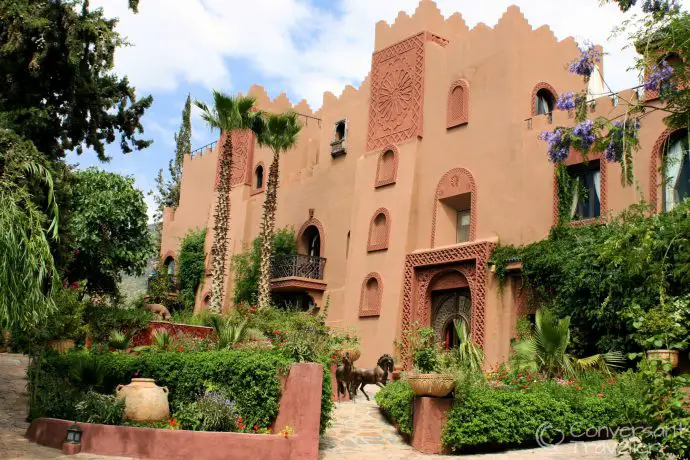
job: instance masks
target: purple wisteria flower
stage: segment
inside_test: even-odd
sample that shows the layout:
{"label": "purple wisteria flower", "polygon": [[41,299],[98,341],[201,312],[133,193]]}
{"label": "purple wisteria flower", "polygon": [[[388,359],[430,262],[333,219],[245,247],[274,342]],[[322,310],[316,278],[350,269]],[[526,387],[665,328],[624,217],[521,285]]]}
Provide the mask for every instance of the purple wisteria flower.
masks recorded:
{"label": "purple wisteria flower", "polygon": [[604,153],[605,159],[609,162],[619,162],[623,159],[624,151],[624,138],[627,134],[631,143],[636,141],[640,127],[640,123],[637,119],[633,121],[624,122],[620,121],[615,121],[609,136],[609,143]]}
{"label": "purple wisteria flower", "polygon": [[538,138],[547,142],[549,146],[548,153],[549,159],[552,163],[556,164],[566,160],[569,154],[571,143],[569,136],[565,136],[565,131],[561,128],[556,128],[553,132],[549,131],[542,132]]}
{"label": "purple wisteria flower", "polygon": [[580,57],[574,61],[569,66],[569,72],[582,76],[588,79],[594,71],[595,64],[601,61],[601,52],[592,44],[586,44],[584,48],[580,48]]}
{"label": "purple wisteria flower", "polygon": [[643,11],[647,13],[657,13],[666,14],[674,10],[678,10],[680,7],[677,0],[645,0],[642,6]]}
{"label": "purple wisteria flower", "polygon": [[652,68],[652,72],[648,76],[646,82],[645,80],[644,88],[649,91],[659,91],[663,84],[669,81],[673,74],[673,68],[664,60],[658,66],[656,65]]}
{"label": "purple wisteria flower", "polygon": [[594,128],[594,124],[592,120],[586,120],[581,123],[577,125],[573,128],[573,136],[578,138],[579,142],[578,149],[582,151],[588,150],[594,143],[596,139],[593,128]]}
{"label": "purple wisteria flower", "polygon": [[573,92],[567,92],[561,94],[556,104],[556,107],[558,110],[567,111],[575,109],[576,105],[576,98]]}

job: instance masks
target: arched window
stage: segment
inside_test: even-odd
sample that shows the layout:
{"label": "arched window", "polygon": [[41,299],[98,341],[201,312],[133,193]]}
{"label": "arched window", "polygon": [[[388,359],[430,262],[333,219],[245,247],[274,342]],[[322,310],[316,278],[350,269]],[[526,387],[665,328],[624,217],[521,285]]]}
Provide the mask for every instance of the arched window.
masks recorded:
{"label": "arched window", "polygon": [[175,261],[173,257],[169,256],[165,259],[164,263],[165,271],[166,271],[168,275],[173,276],[175,275]]}
{"label": "arched window", "polygon": [[256,167],[255,172],[255,189],[259,190],[263,189],[264,185],[264,168],[262,164],[260,164]]}
{"label": "arched window", "polygon": [[555,98],[549,90],[542,88],[537,93],[536,98],[535,115],[543,115],[548,114],[552,112],[555,104]]}
{"label": "arched window", "polygon": [[303,237],[305,246],[307,251],[307,255],[314,257],[321,257],[321,245],[320,234],[318,230],[315,226],[309,226],[304,232]]}
{"label": "arched window", "polygon": [[387,209],[381,208],[375,212],[370,224],[368,247],[369,252],[384,250],[388,249],[388,243],[390,231],[390,214]]}
{"label": "arched window", "polygon": [[375,188],[393,184],[396,182],[398,159],[398,152],[396,147],[391,146],[384,149],[382,153],[380,154],[377,166],[377,170]]}
{"label": "arched window", "polygon": [[376,273],[370,273],[365,278],[362,285],[360,300],[359,313],[359,317],[369,317],[380,316],[383,284],[380,274]]}
{"label": "arched window", "polygon": [[457,80],[451,84],[448,97],[447,118],[447,129],[462,125],[468,123],[469,107],[469,83],[465,80]]}
{"label": "arched window", "polygon": [[437,242],[441,245],[450,245],[472,241],[476,238],[477,218],[477,188],[473,175],[465,168],[456,168],[445,173],[439,182],[436,192],[432,222],[431,247],[435,247]]}
{"label": "arched window", "polygon": [[672,210],[679,204],[690,197],[690,150],[687,130],[682,130],[675,133],[670,137],[665,150],[663,162],[662,193],[663,210],[668,211]]}

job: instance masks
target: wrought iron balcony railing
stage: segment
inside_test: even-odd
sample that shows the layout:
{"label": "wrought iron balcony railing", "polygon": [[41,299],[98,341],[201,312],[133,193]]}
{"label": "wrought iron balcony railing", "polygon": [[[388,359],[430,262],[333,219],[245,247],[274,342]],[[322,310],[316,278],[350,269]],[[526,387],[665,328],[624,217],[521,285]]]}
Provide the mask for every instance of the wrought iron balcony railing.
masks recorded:
{"label": "wrought iron balcony railing", "polygon": [[276,256],[272,257],[272,279],[292,277],[298,277],[318,280],[322,280],[324,275],[324,270],[326,258],[316,257],[300,254]]}

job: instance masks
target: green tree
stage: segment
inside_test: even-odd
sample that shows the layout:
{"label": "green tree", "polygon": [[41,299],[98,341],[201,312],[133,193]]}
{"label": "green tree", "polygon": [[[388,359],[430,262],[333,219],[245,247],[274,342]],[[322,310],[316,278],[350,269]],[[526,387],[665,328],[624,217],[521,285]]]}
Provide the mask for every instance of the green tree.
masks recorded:
{"label": "green tree", "polygon": [[147,223],[148,217],[143,193],[134,187],[134,178],[106,172],[93,167],[85,170],[75,172],[76,180],[73,190],[73,213],[68,223],[72,241],[74,257],[67,269],[67,278],[71,281],[86,280],[87,284],[85,289],[89,292],[115,293],[122,274],[141,275],[152,252],[152,246]]}
{"label": "green tree", "polygon": [[[84,147],[92,148],[101,160],[106,160],[105,145],[116,141],[116,134],[120,132],[120,146],[125,153],[147,147],[151,142],[137,138],[144,131],[139,119],[153,102],[150,96],[138,100],[126,77],[121,78],[112,73],[115,51],[126,43],[115,30],[118,20],[105,18],[102,9],[90,10],[88,0],[57,0],[53,1],[5,0],[0,5],[0,124],[11,129],[24,138],[32,141],[38,150],[53,160],[64,157],[66,151],[73,150],[81,154]],[[135,11],[138,2],[130,0],[130,5]]]}
{"label": "green tree", "polygon": [[259,139],[260,144],[269,146],[273,152],[273,158],[270,166],[266,194],[263,209],[263,213],[261,225],[261,257],[259,281],[258,308],[262,309],[270,306],[271,300],[270,286],[271,268],[271,257],[273,249],[277,203],[277,195],[279,176],[279,159],[280,153],[285,153],[293,147],[297,141],[298,135],[301,129],[297,114],[293,111],[283,114],[271,114],[267,115],[263,132]]}
{"label": "green tree", "polygon": [[[17,327],[24,329],[34,324],[54,308],[52,296],[58,276],[50,249],[49,238],[58,238],[58,210],[54,198],[52,177],[44,165],[42,157],[31,142],[22,139],[11,131],[0,129],[0,229],[0,324],[0,330]],[[48,211],[51,221],[47,220],[43,211],[36,204],[31,191],[38,186],[45,187],[50,207]]]}
{"label": "green tree", "polygon": [[[235,275],[235,288],[233,300],[235,304],[245,303],[256,304],[258,300],[260,267],[262,259],[262,242],[261,235],[253,240],[252,244],[248,251],[237,255],[233,259]],[[274,233],[271,256],[289,255],[297,253],[296,238],[294,230],[290,228],[283,228]]]}
{"label": "green tree", "polygon": [[170,181],[165,181],[163,174],[163,169],[160,169],[156,181],[158,193],[155,197],[157,208],[155,220],[160,221],[165,207],[175,208],[179,205],[181,180],[184,155],[191,152],[191,98],[188,94],[182,114],[182,122],[178,133],[174,136],[176,144],[175,157],[169,161],[168,172],[170,177]]}
{"label": "green tree", "polygon": [[178,260],[179,265],[178,274],[178,278],[180,286],[180,296],[182,301],[187,309],[193,309],[195,300],[196,292],[204,276],[205,270],[205,254],[204,249],[206,233],[206,229],[196,229],[188,232],[182,240]]}
{"label": "green tree", "polygon": [[202,110],[202,118],[211,128],[221,130],[222,143],[219,151],[218,178],[216,185],[217,197],[214,214],[213,242],[211,247],[212,269],[212,285],[209,309],[214,312],[221,312],[223,305],[223,291],[226,266],[228,235],[230,222],[230,196],[233,146],[231,132],[240,129],[252,129],[259,135],[263,126],[262,118],[263,114],[255,109],[255,98],[241,96],[235,97],[213,90],[214,105],[211,109],[205,102],[195,101],[195,105]]}

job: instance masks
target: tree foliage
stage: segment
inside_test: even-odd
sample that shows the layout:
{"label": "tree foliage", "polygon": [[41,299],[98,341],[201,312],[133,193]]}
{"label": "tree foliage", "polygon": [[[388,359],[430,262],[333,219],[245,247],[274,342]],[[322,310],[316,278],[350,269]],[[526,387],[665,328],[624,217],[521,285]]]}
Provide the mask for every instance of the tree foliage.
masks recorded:
{"label": "tree foliage", "polygon": [[182,240],[178,260],[178,278],[180,286],[180,293],[181,299],[185,305],[185,308],[192,309],[194,305],[196,292],[204,276],[205,270],[205,255],[204,248],[206,233],[206,229],[196,229],[188,232]]}
{"label": "tree foliage", "polygon": [[72,239],[74,258],[67,270],[67,276],[70,281],[86,280],[88,292],[115,293],[122,274],[141,275],[152,252],[152,247],[147,222],[147,209],[142,192],[135,188],[133,178],[103,171],[93,167],[85,170],[75,172],[76,180],[73,191],[73,213],[68,224]]}
{"label": "tree foliage", "polygon": [[[58,211],[54,198],[52,177],[43,164],[41,157],[31,142],[22,139],[10,131],[0,129],[0,229],[0,324],[1,329],[13,327],[26,328],[43,317],[54,308],[52,295],[58,276],[50,249],[49,239],[58,236]],[[48,198],[50,222],[35,202],[32,193],[33,187],[44,187]]]}
{"label": "tree foliage", "polygon": [[[86,0],[35,1],[29,0],[5,0],[0,5],[0,124],[31,140],[38,150],[52,159],[62,158],[69,149],[81,154],[84,148],[92,148],[102,160],[107,160],[105,146],[116,140],[116,134],[120,132],[120,146],[125,153],[147,147],[151,142],[137,137],[144,131],[139,119],[153,102],[150,96],[138,100],[126,77],[121,78],[112,73],[115,50],[126,44],[115,30],[118,20],[105,18],[102,9],[91,10]],[[130,1],[130,7],[136,8],[137,1]]]}

